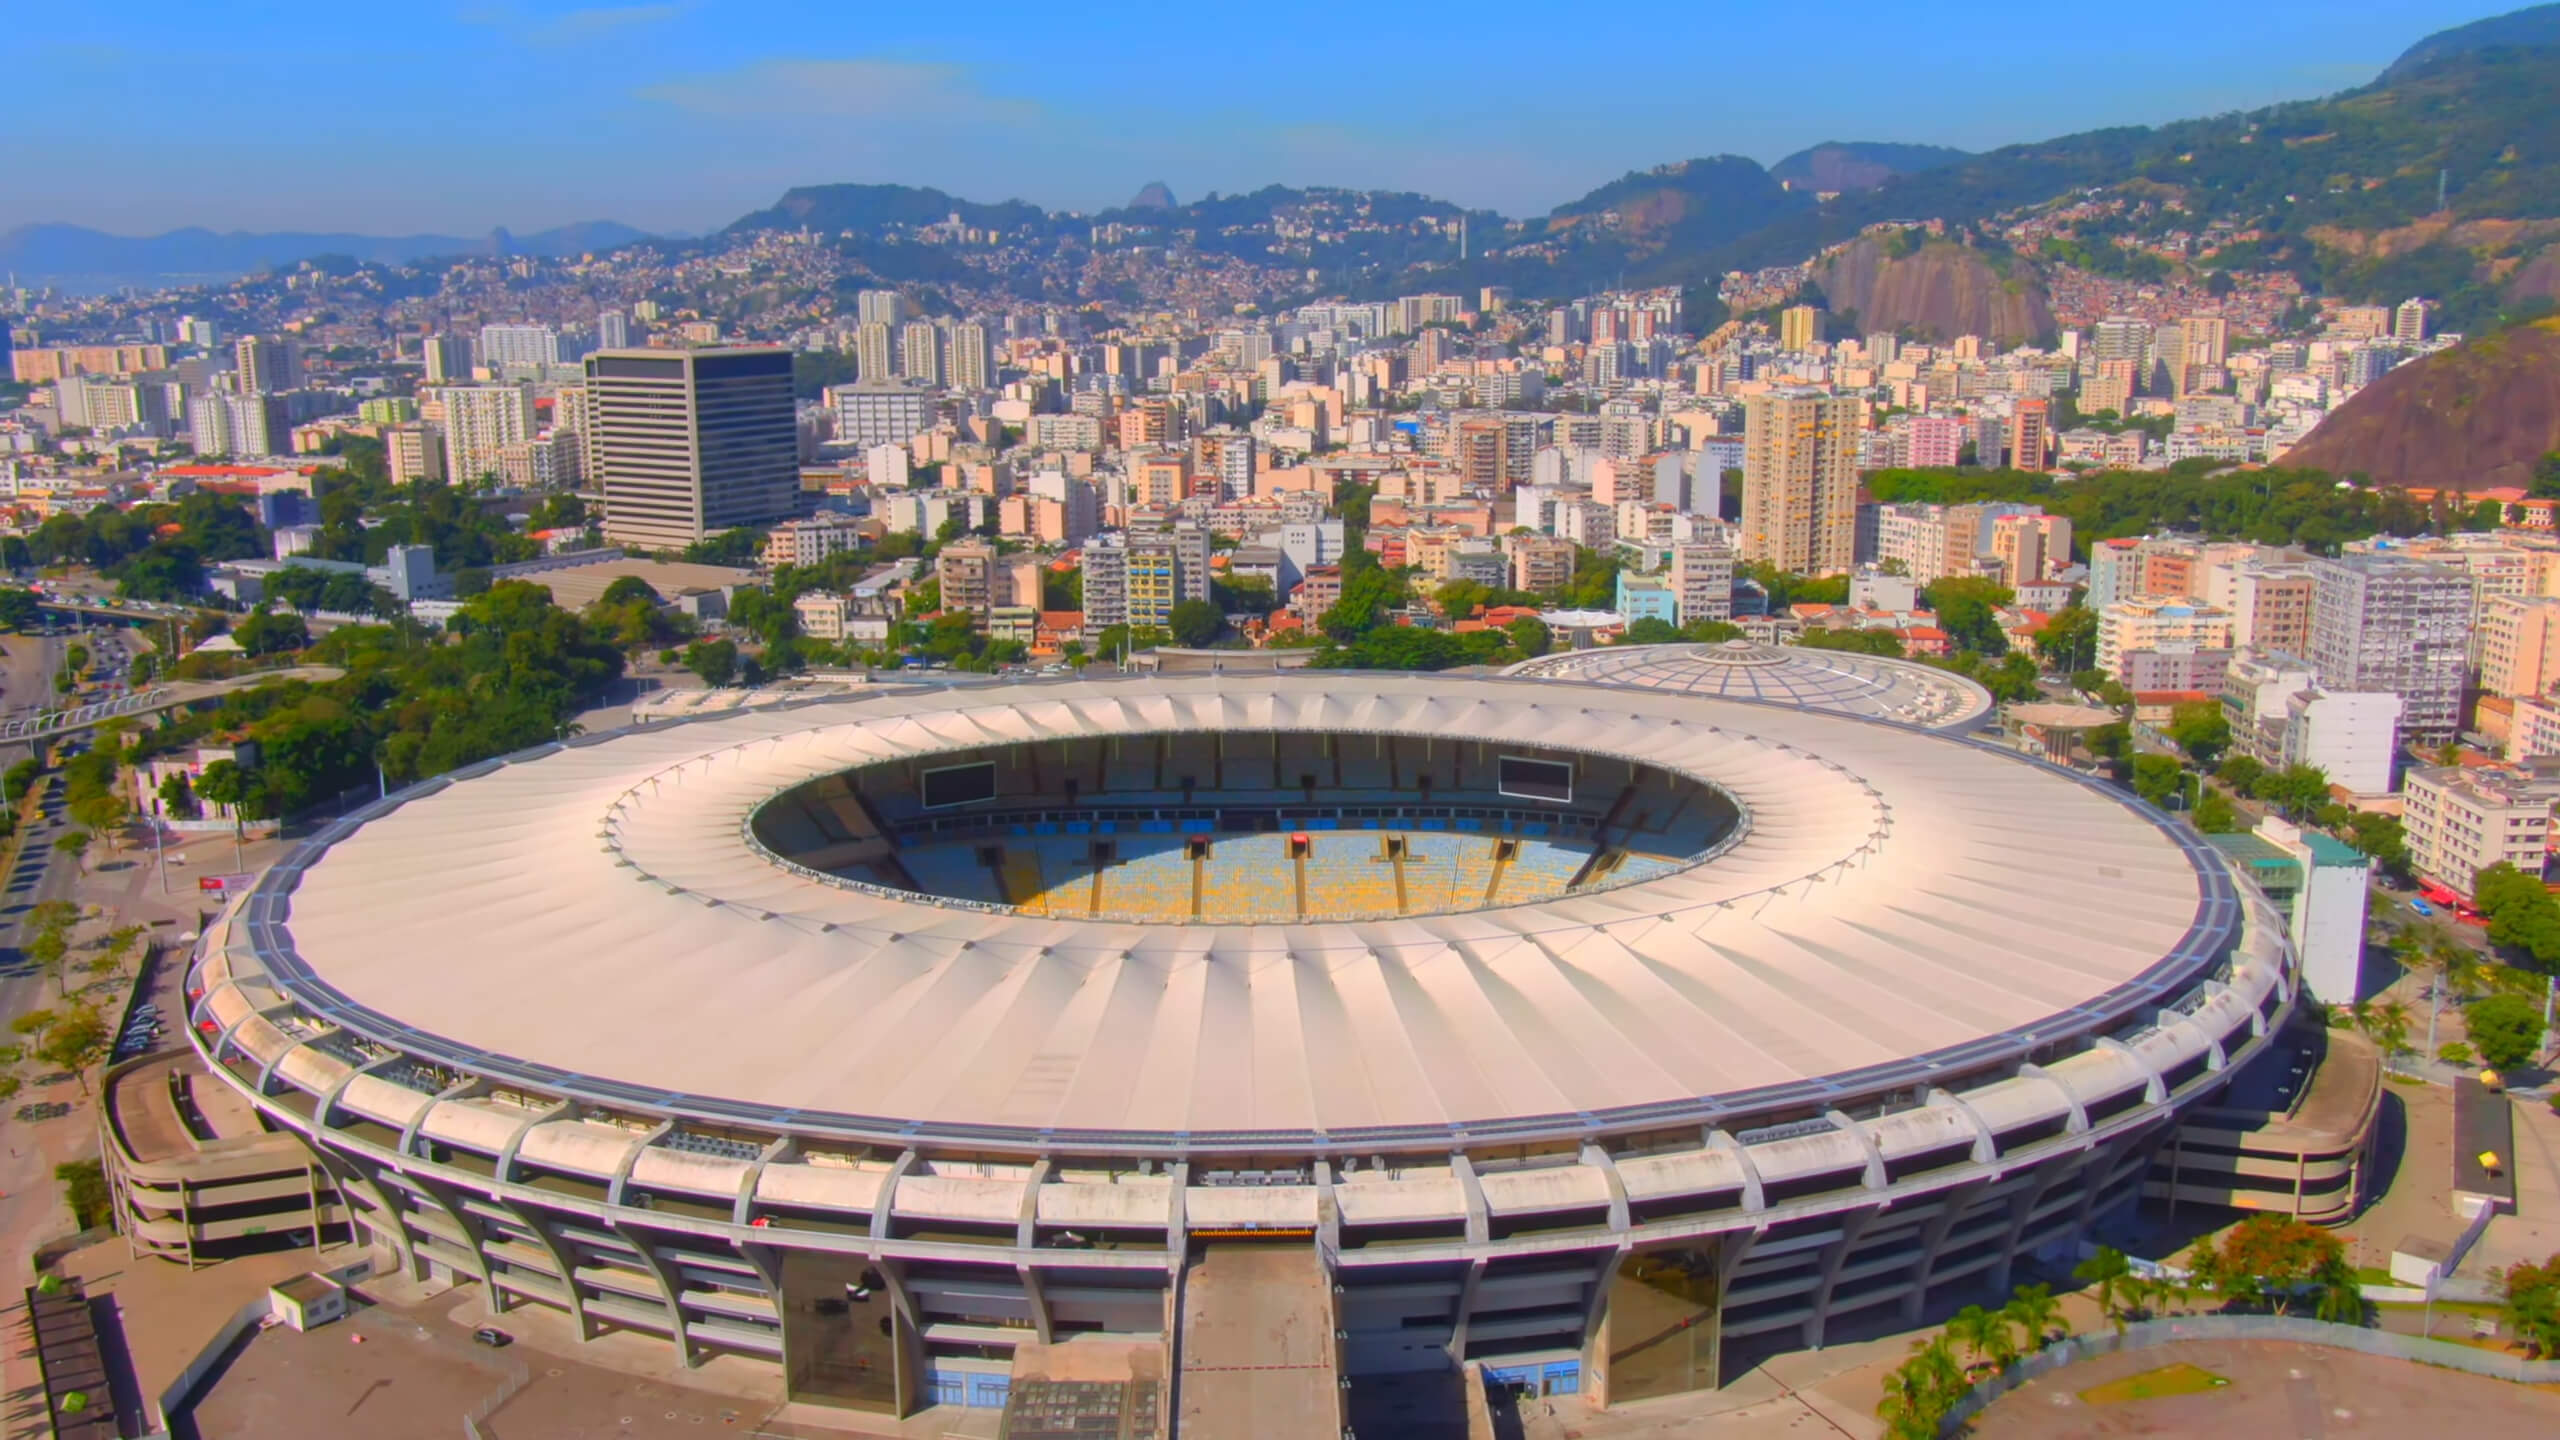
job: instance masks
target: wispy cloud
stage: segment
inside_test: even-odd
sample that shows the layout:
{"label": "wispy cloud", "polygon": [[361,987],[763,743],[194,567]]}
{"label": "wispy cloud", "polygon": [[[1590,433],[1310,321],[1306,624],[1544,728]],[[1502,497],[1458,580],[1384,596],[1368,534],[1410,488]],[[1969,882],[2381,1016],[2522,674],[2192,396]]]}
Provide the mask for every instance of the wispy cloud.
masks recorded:
{"label": "wispy cloud", "polygon": [[960,65],[856,57],[852,59],[768,59],[727,70],[666,81],[639,89],[638,97],[699,114],[723,116],[780,115],[862,118],[933,113],[936,120],[1026,124],[1042,114],[1036,102],[985,95]]}
{"label": "wispy cloud", "polygon": [[530,14],[512,3],[472,5],[459,11],[456,18],[463,24],[503,31],[533,45],[550,46],[590,43],[609,35],[667,23],[679,17],[687,7],[682,3],[657,3],[581,8],[546,17]]}
{"label": "wispy cloud", "polygon": [[539,27],[536,34],[544,43],[569,43],[590,40],[616,31],[665,23],[681,15],[683,7],[673,2],[613,7],[597,7],[570,11]]}

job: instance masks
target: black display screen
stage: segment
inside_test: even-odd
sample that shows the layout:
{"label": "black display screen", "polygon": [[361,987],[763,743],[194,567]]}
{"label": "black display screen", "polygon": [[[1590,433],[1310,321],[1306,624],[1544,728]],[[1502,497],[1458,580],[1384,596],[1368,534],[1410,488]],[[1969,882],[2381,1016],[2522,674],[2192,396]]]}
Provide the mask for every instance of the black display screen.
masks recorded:
{"label": "black display screen", "polygon": [[922,776],[922,804],[925,809],[945,808],[984,801],[996,796],[996,775],[994,762],[978,762],[926,770]]}
{"label": "black display screen", "polygon": [[1498,790],[1503,796],[1555,803],[1571,803],[1573,768],[1570,763],[1504,756],[1499,759]]}

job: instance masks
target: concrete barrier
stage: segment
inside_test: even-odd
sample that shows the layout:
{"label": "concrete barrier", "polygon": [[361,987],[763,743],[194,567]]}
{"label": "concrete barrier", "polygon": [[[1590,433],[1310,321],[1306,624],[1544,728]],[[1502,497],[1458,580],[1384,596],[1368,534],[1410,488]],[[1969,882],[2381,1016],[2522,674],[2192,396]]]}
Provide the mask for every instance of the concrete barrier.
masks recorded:
{"label": "concrete barrier", "polygon": [[152,1411],[146,1418],[153,1427],[148,1440],[164,1440],[171,1432],[171,1416],[184,1414],[191,1405],[198,1390],[242,1336],[268,1319],[274,1311],[271,1296],[264,1292],[243,1304],[220,1328],[189,1364],[152,1401]]}

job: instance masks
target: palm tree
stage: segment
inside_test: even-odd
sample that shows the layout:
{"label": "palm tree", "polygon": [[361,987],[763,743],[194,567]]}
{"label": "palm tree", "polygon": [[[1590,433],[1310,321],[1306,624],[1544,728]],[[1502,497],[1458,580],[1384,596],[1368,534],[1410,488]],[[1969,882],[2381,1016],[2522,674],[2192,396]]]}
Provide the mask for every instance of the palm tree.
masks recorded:
{"label": "palm tree", "polygon": [[[2162,1288],[2161,1283],[2139,1274],[2129,1274],[2118,1281],[2117,1288],[2122,1318],[2138,1314],[2148,1318]],[[2118,1319],[2118,1330],[2123,1330],[2123,1318]]]}
{"label": "palm tree", "polygon": [[2479,988],[2483,975],[2481,963],[2476,953],[2440,928],[2413,967],[2429,973],[2428,997],[2430,1002],[2426,1054],[2433,1057],[2437,1052],[2437,1027],[2446,992],[2450,990],[2458,997],[2468,996]]}
{"label": "palm tree", "polygon": [[2121,1332],[2122,1322],[2117,1309],[2117,1302],[2123,1281],[2132,1273],[2128,1258],[2121,1250],[2102,1245],[2087,1259],[2080,1262],[2073,1270],[2073,1277],[2095,1288],[2095,1298],[2104,1317],[2115,1323]]}
{"label": "palm tree", "polygon": [[2407,1038],[2412,1018],[2405,1003],[2391,1001],[2372,1009],[2367,1033],[2385,1053],[2387,1059],[2396,1066],[2398,1058],[2408,1051]]}
{"label": "palm tree", "polygon": [[2327,1323],[2362,1325],[2365,1319],[2365,1305],[2357,1278],[2341,1259],[2320,1276],[2320,1288],[2314,1317]]}
{"label": "palm tree", "polygon": [[2018,1286],[2003,1311],[2023,1333],[2029,1349],[2042,1349],[2059,1323],[2060,1305],[2054,1298],[2049,1284]]}
{"label": "palm tree", "polygon": [[1946,1336],[1941,1335],[1925,1342],[1914,1341],[1911,1357],[1887,1377],[1876,1414],[1886,1422],[1888,1440],[1935,1440],[1945,1415],[1964,1394],[1968,1385],[1963,1371],[1955,1359]]}
{"label": "palm tree", "polygon": [[1931,1406],[1926,1381],[1913,1364],[1907,1363],[1886,1376],[1882,1396],[1876,1408],[1876,1415],[1884,1421],[1889,1440],[1935,1440],[1938,1428],[1936,1416]]}
{"label": "palm tree", "polygon": [[1977,1304],[1966,1306],[1950,1319],[1945,1326],[1945,1335],[1950,1342],[1961,1347],[1977,1360],[1986,1359],[1994,1344],[1992,1337],[1995,1330],[2005,1335],[2008,1329],[2006,1321]]}

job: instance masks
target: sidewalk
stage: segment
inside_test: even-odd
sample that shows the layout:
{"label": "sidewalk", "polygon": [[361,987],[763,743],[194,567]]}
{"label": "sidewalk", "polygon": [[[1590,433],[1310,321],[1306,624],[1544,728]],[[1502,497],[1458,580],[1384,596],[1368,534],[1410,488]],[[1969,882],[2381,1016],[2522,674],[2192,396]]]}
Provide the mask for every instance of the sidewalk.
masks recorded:
{"label": "sidewalk", "polygon": [[[73,1235],[76,1223],[53,1172],[58,1165],[97,1156],[97,1116],[94,1078],[87,1094],[72,1080],[28,1087],[9,1108],[35,1100],[68,1104],[68,1114],[27,1124],[9,1117],[0,1152],[0,1253],[7,1255],[7,1289],[0,1302],[11,1308],[0,1320],[8,1335],[0,1344],[0,1392],[19,1398],[40,1381],[23,1320],[23,1287],[32,1279],[32,1259],[40,1246]],[[213,897],[200,897],[193,874],[230,872],[234,863],[230,836],[208,836],[170,849],[187,863],[169,865],[166,892],[148,847],[129,847],[121,854],[106,850],[73,884],[72,896],[85,912],[96,909],[96,918],[82,920],[77,933],[81,942],[121,925],[144,925],[151,944],[168,953],[148,975],[150,993],[173,1024],[164,1046],[183,1042],[174,1032],[182,1020],[187,935],[199,928]],[[49,1433],[40,1405],[32,1415],[16,1402],[0,1407],[0,1440],[39,1440]],[[128,977],[99,1002],[111,1025],[120,1023],[131,1003],[125,996],[135,981]],[[248,869],[262,868],[283,851],[279,842],[267,841],[247,846]],[[121,1239],[103,1245],[120,1262],[126,1251]]]}

